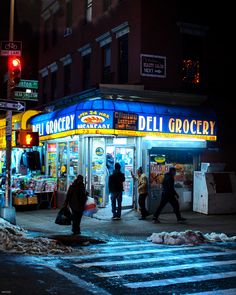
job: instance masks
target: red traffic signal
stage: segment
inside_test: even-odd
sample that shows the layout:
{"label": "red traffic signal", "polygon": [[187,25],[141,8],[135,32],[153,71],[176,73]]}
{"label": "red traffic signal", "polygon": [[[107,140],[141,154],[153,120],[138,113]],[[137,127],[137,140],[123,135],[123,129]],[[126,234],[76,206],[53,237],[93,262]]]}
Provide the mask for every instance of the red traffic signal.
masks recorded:
{"label": "red traffic signal", "polygon": [[38,132],[34,132],[25,130],[18,130],[17,129],[15,138],[16,146],[19,147],[27,147],[29,148],[35,146],[39,146],[39,134]]}
{"label": "red traffic signal", "polygon": [[10,57],[8,61],[9,79],[11,89],[12,88],[13,88],[19,84],[21,77],[21,73],[22,69],[21,60],[18,58],[14,57]]}

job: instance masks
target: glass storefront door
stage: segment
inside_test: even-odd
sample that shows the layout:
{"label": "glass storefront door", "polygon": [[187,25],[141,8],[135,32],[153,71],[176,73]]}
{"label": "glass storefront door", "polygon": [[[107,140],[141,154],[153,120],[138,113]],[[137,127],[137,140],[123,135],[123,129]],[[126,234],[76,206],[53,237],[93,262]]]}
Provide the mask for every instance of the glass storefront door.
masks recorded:
{"label": "glass storefront door", "polygon": [[130,172],[132,170],[134,170],[134,148],[130,147],[112,146],[107,146],[106,151],[106,156],[107,168],[109,172],[109,175],[111,175],[114,169],[114,167],[115,163],[119,163],[121,166],[121,172],[125,174],[124,190],[123,195],[122,207],[132,206],[133,202],[133,179]]}

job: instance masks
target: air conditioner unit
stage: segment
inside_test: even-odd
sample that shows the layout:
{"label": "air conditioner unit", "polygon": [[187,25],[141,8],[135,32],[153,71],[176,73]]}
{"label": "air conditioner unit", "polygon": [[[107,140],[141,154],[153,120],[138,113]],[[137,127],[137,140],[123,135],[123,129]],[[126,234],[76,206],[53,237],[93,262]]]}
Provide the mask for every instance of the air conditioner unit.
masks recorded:
{"label": "air conditioner unit", "polygon": [[72,28],[68,27],[66,29],[65,27],[64,33],[64,37],[66,37],[72,34]]}

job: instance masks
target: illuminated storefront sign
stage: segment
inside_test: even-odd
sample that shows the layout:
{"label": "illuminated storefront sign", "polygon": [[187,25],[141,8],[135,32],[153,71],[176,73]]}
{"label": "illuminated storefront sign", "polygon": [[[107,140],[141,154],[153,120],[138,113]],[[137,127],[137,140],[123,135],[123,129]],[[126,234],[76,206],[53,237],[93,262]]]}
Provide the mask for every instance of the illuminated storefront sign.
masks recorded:
{"label": "illuminated storefront sign", "polygon": [[108,111],[98,111],[91,110],[87,111],[77,113],[76,118],[77,119],[76,124],[77,129],[112,129],[113,127],[113,113]]}
{"label": "illuminated storefront sign", "polygon": [[[95,103],[94,108],[86,108],[82,103],[51,113],[39,115],[32,118],[30,122],[34,131],[39,133],[40,137],[44,140],[80,134],[99,134],[131,136],[159,136],[172,138],[185,136],[214,141],[217,139],[216,133],[217,129],[214,113],[210,112],[179,107],[168,107],[151,104],[105,100],[92,101],[85,102],[91,105]],[[100,108],[107,102],[104,109]],[[156,107],[158,114],[153,112]],[[118,112],[115,107],[120,110]],[[129,110],[126,113],[125,109]],[[165,114],[168,110],[168,115]]]}
{"label": "illuminated storefront sign", "polygon": [[45,121],[38,123],[32,125],[33,131],[38,132],[39,132],[39,135],[42,136],[59,133],[61,132],[73,130],[75,129],[75,114],[69,114],[71,115],[61,116],[63,117],[54,118],[51,120]]}
{"label": "illuminated storefront sign", "polygon": [[139,115],[138,122],[138,131],[151,132],[178,134],[183,135],[181,134],[190,135],[195,135],[216,136],[216,122],[212,120],[206,120],[186,118],[178,117],[176,118],[172,116],[157,116],[143,115]]}

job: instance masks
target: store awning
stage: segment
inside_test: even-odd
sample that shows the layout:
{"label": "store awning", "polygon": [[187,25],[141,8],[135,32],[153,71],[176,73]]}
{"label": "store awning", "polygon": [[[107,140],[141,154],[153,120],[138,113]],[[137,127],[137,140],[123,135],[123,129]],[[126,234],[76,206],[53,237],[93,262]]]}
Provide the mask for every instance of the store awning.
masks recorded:
{"label": "store awning", "polygon": [[76,134],[108,134],[138,136],[143,136],[147,135],[154,136],[191,136],[201,138],[208,140],[216,140],[216,115],[214,111],[197,107],[183,107],[131,101],[104,99],[98,97],[78,103],[76,104],[50,113],[38,115],[29,120],[33,127],[34,131],[39,131],[42,140]]}

